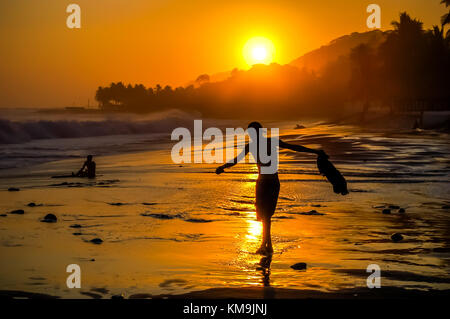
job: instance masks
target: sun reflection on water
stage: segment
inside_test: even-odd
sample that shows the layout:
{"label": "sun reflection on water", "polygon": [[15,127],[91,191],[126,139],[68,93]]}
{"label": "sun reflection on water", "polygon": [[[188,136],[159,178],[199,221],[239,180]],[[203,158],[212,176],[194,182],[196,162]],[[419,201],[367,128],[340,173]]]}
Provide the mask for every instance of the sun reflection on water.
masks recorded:
{"label": "sun reflection on water", "polygon": [[246,238],[253,243],[261,240],[262,227],[262,223],[258,221],[256,221],[256,213],[254,212],[249,212],[248,217],[248,219],[246,219],[247,227],[247,231]]}

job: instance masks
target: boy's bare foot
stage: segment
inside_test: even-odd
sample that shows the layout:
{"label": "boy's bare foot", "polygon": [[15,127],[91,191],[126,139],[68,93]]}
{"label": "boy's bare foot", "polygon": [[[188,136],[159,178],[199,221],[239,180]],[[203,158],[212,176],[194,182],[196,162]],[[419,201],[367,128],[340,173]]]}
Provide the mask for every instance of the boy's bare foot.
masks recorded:
{"label": "boy's bare foot", "polygon": [[273,248],[271,247],[260,247],[256,252],[256,254],[259,254],[265,256],[269,256],[273,254]]}
{"label": "boy's bare foot", "polygon": [[256,254],[265,255],[267,255],[267,252],[266,247],[260,247],[256,252]]}

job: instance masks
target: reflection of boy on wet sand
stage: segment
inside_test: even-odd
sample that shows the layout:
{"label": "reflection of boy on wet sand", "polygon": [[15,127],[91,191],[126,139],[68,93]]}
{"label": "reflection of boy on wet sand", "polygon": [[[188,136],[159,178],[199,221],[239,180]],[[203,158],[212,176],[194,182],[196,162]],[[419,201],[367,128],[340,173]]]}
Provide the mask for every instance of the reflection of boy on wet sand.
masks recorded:
{"label": "reflection of boy on wet sand", "polygon": [[78,177],[82,177],[95,178],[96,174],[96,163],[92,160],[93,156],[88,154],[87,159],[84,163],[81,169],[75,174],[74,175]]}
{"label": "reflection of boy on wet sand", "polygon": [[[270,174],[261,174],[261,166],[269,166],[270,163],[262,163],[259,154],[259,145],[263,145],[260,140],[260,134],[255,134],[257,138],[246,145],[244,151],[233,160],[225,164],[220,166],[216,169],[216,173],[219,174],[223,173],[225,168],[232,167],[250,151],[256,151],[256,154],[252,154],[256,161],[258,168],[258,178],[256,184],[256,209],[257,219],[263,221],[263,235],[261,247],[256,252],[265,255],[273,253],[270,230],[271,228],[271,218],[275,211],[277,203],[280,187],[280,185],[277,172]],[[279,140],[279,147],[288,149],[299,152],[311,153],[325,157],[327,157],[324,151],[311,149],[298,145],[289,144]],[[259,129],[262,129],[262,125],[257,122],[253,122],[248,125],[248,128],[253,128],[259,133]],[[270,154],[270,138],[267,138],[267,142],[266,144],[268,149],[266,154]],[[256,147],[250,147],[250,143],[256,143]]]}

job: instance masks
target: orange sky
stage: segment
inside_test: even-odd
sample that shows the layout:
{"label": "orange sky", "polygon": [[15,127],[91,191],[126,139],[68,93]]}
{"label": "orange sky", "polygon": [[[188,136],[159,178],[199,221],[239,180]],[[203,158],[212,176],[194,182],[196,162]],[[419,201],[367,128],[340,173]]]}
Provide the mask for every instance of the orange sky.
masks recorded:
{"label": "orange sky", "polygon": [[[305,53],[322,45],[339,36],[356,31],[363,32],[368,30],[365,22],[368,15],[365,10],[368,4],[375,3],[381,5],[382,29],[390,29],[390,22],[398,17],[398,13],[405,10],[413,16],[421,19],[427,28],[439,22],[440,17],[445,11],[445,6],[439,4],[440,0],[375,0],[371,1],[351,0],[329,1],[277,0],[270,1],[258,0],[107,0],[8,0],[0,2],[0,107],[49,107],[86,105],[88,98],[94,103],[93,96],[98,85],[107,85],[113,81],[140,83],[150,86],[157,84],[174,86],[183,85],[203,73],[213,74],[247,66],[241,52],[246,41],[253,36],[263,36],[273,41],[276,49],[275,62],[285,64]],[[76,3],[81,6],[82,29],[67,29],[66,24],[66,5]]]}

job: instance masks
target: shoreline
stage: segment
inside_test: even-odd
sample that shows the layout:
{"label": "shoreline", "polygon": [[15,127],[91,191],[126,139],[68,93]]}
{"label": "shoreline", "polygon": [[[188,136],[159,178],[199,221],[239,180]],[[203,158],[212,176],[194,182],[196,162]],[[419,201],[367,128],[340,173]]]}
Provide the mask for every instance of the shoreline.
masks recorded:
{"label": "shoreline", "polygon": [[[313,120],[317,122],[311,126],[301,120],[297,121],[293,120],[283,122],[289,124],[281,128],[281,136],[308,139],[308,131],[324,126],[330,126],[330,134],[333,133],[333,127],[350,126],[360,133],[369,134],[385,134],[386,136],[405,135],[423,137],[450,134],[450,127],[448,123],[450,119],[450,112],[443,112],[439,123],[436,122],[436,114],[428,115],[423,128],[413,128],[417,114],[396,114],[392,115],[380,112],[368,112],[365,121],[361,123],[361,113],[357,113],[337,119],[311,119],[305,118],[306,122]],[[92,148],[89,141],[96,140],[104,141],[104,143],[111,143],[118,140],[121,144],[120,151],[113,151],[104,148],[102,156],[112,156],[116,155],[141,153],[156,149],[163,149],[172,142],[170,138],[170,128],[166,132],[141,133],[125,134],[110,134],[90,136],[48,138],[42,139],[34,139],[24,142],[8,144],[0,144],[0,148],[11,149],[15,151],[24,147],[31,150],[38,149],[43,145],[45,150],[49,142],[64,145],[68,143],[80,143],[81,154],[97,153]],[[67,149],[61,149],[61,154],[50,154],[40,159],[34,158],[33,154],[27,156],[34,160],[25,163],[11,164],[0,165],[0,174],[12,169],[29,169],[37,165],[68,160],[77,160],[84,156],[72,154],[77,150]],[[211,124],[215,121],[223,121],[220,119],[203,119]],[[272,124],[278,125],[282,122],[274,120]],[[157,136],[160,140],[154,140]],[[223,127],[223,123],[218,126]]]}

